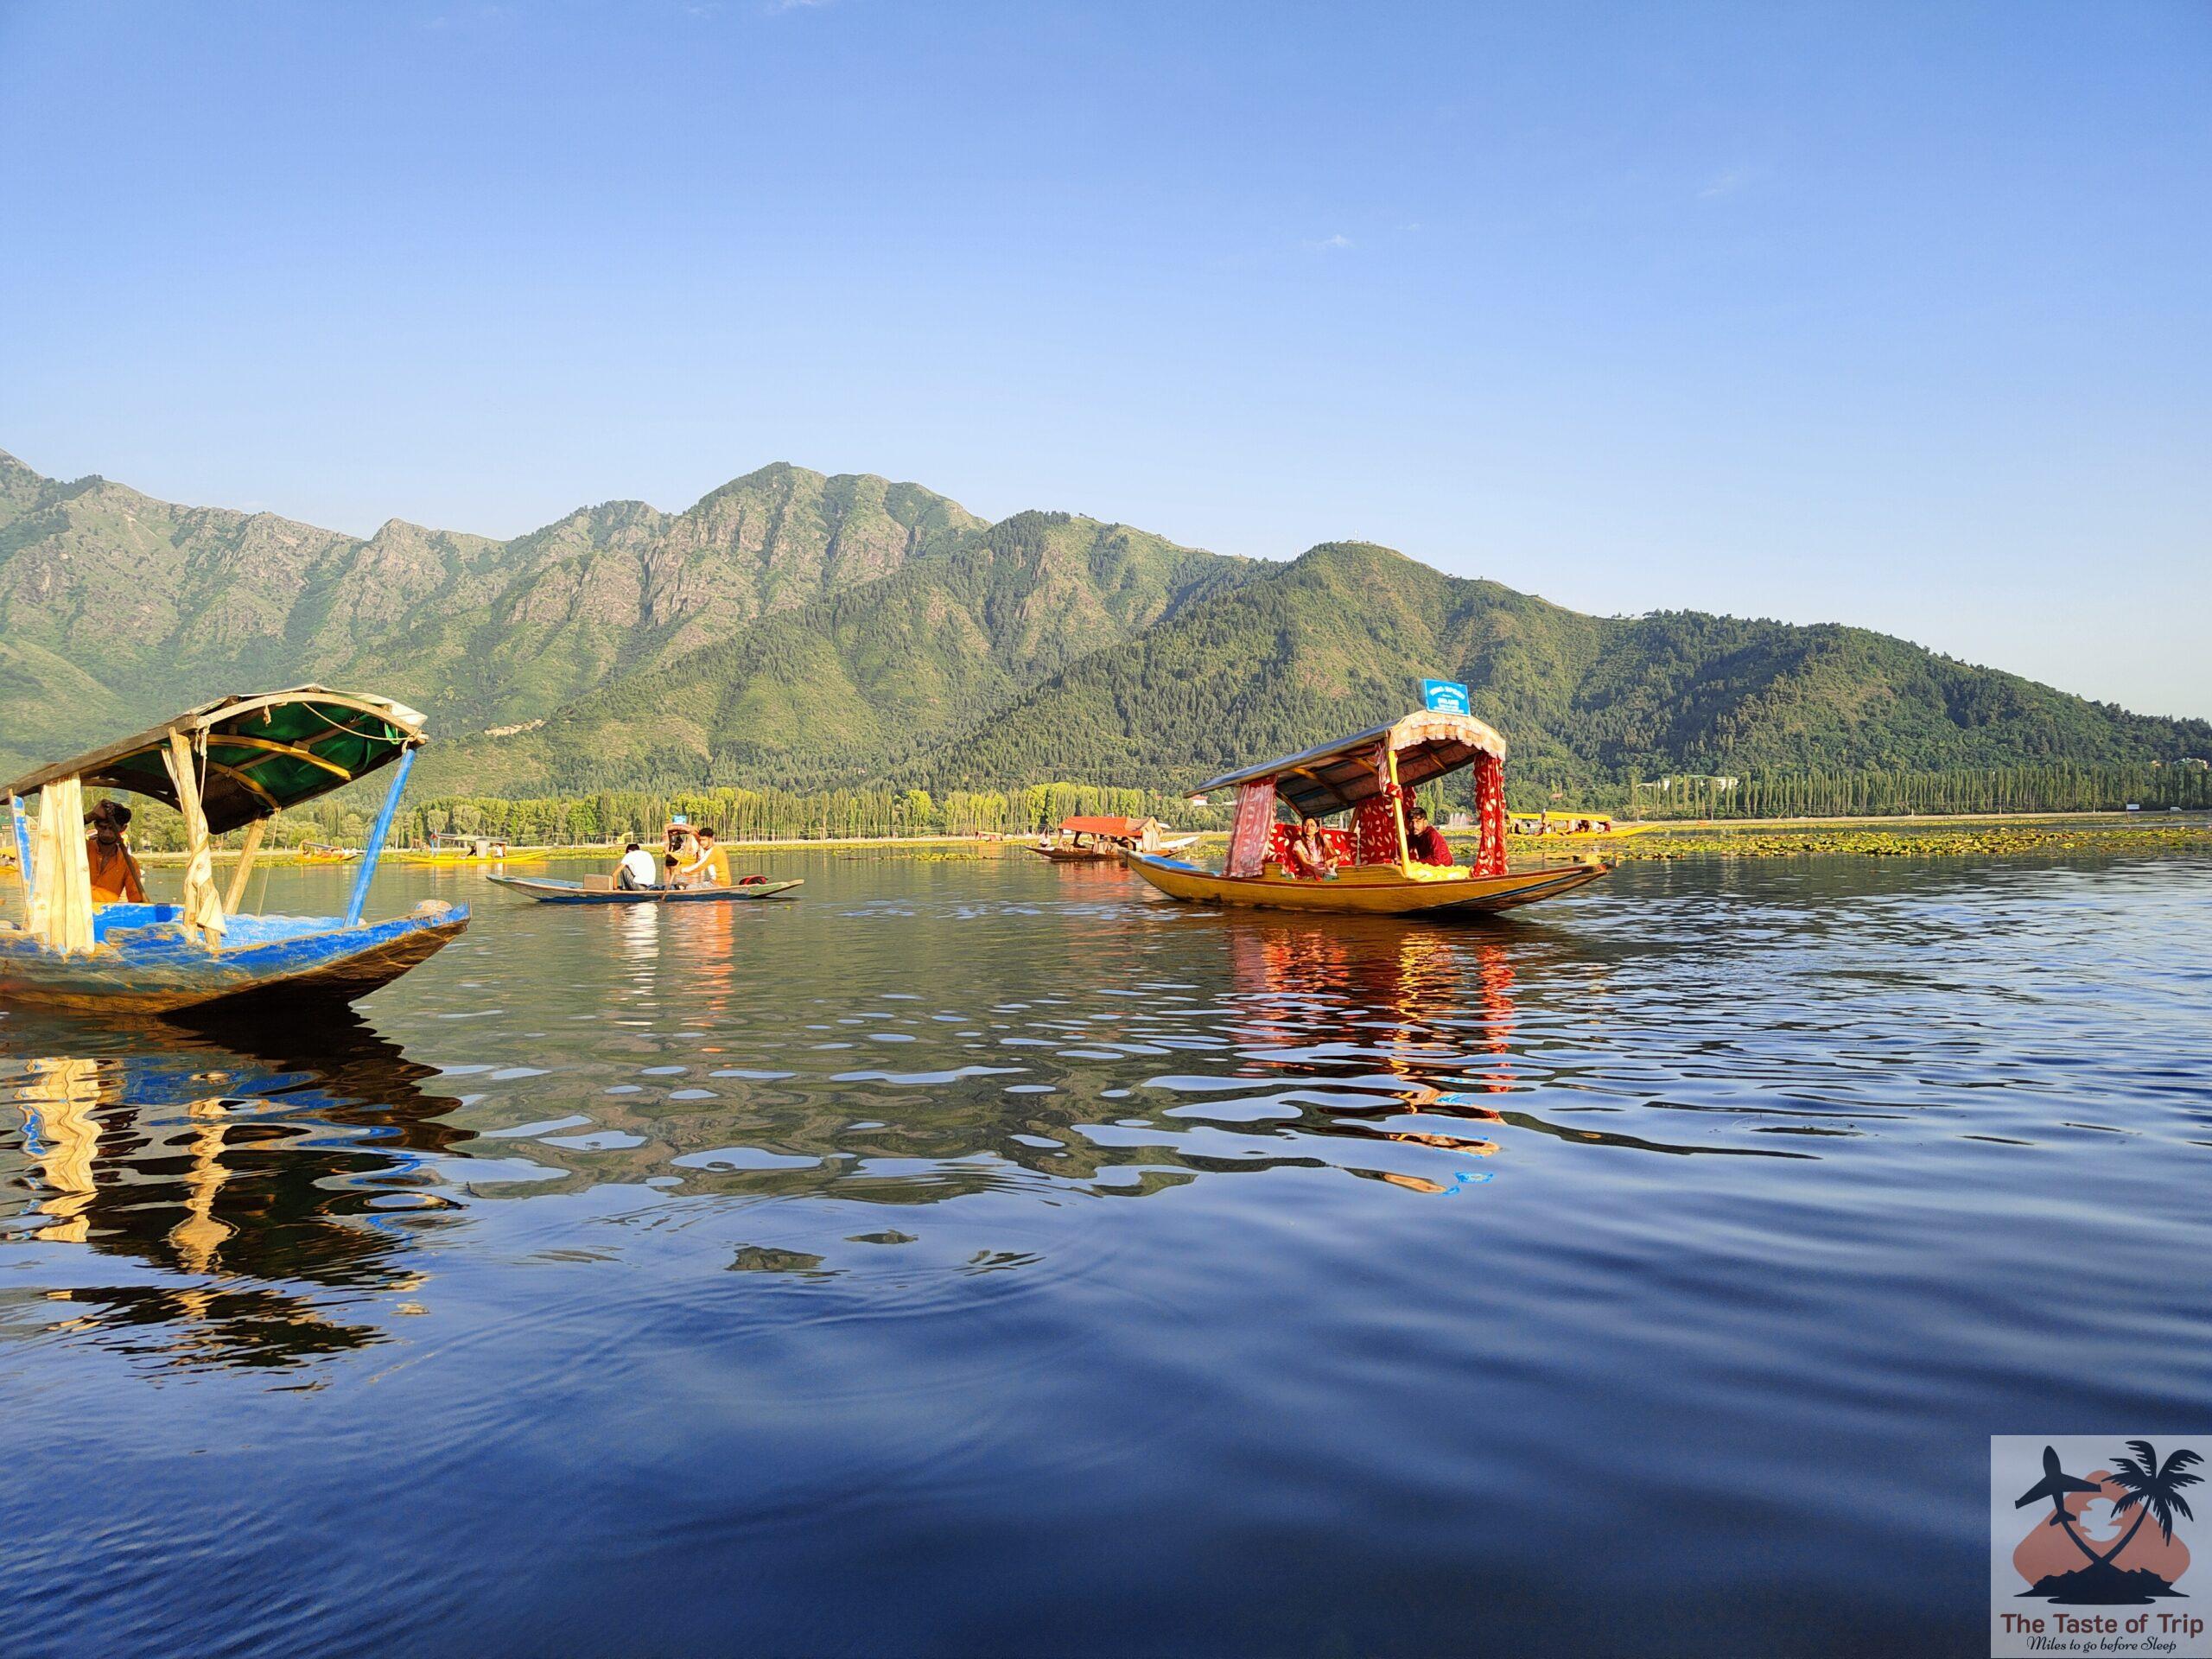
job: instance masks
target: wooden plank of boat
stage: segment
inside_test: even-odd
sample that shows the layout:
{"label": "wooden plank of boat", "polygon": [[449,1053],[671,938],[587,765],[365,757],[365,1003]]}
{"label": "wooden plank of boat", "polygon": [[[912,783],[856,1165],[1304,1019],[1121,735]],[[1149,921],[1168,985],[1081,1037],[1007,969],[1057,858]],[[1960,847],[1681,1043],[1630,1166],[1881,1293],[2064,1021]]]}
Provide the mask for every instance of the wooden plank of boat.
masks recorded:
{"label": "wooden plank of boat", "polygon": [[1144,854],[1132,854],[1128,865],[1160,891],[1177,899],[1314,912],[1403,915],[1496,912],[1565,893],[1603,877],[1612,867],[1595,860],[1554,864],[1492,876],[1478,875],[1465,869],[1383,865],[1348,868],[1328,880],[1300,880],[1277,874],[1229,878],[1181,861]]}
{"label": "wooden plank of boat", "polygon": [[803,879],[688,889],[593,889],[579,882],[547,878],[519,877],[494,874],[486,878],[493,883],[523,893],[538,902],[570,905],[712,903],[763,899],[778,897],[803,884]]}

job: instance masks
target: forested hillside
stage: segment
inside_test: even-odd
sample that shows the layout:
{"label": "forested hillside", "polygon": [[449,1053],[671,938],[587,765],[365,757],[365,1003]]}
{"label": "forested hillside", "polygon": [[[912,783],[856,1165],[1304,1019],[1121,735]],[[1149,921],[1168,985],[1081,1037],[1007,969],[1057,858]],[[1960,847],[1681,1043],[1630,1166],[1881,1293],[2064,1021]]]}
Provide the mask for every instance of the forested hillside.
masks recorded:
{"label": "forested hillside", "polygon": [[2002,673],[1961,664],[1889,637],[1834,626],[1806,627],[1681,612],[1625,620],[1585,617],[1491,582],[1451,578],[1377,546],[1331,543],[1170,620],[1126,647],[1087,657],[972,734],[906,768],[945,787],[1028,775],[1035,767],[1147,781],[1198,777],[1395,716],[1426,676],[1465,681],[1479,711],[1508,735],[1517,775],[1574,785],[1668,773],[1883,768],[1921,772],[2070,761],[2088,766],[2144,763],[2212,750],[2212,726],[2132,715]]}
{"label": "forested hillside", "polygon": [[2212,725],[2138,716],[1871,632],[1675,612],[1626,619],[1586,616],[1489,581],[1456,578],[1370,543],[1327,543],[1285,564],[1222,558],[1133,528],[1057,512],[1022,512],[993,526],[920,486],[772,465],[671,514],[639,502],[603,503],[509,542],[391,522],[365,540],[262,514],[170,505],[97,477],[60,483],[0,454],[0,764],[59,757],[220,693],[313,679],[399,696],[432,716],[423,784],[452,798],[575,798],[608,789],[1005,791],[1056,780],[1165,791],[1403,713],[1425,676],[1461,679],[1511,744],[1517,786],[1618,798],[1631,782],[1674,773],[1930,775],[2044,767],[2129,768],[2212,754]]}
{"label": "forested hillside", "polygon": [[561,709],[541,728],[505,737],[468,740],[431,758],[430,785],[493,794],[556,793],[594,788],[670,786],[670,782],[809,786],[871,780],[903,764],[926,772],[931,749],[1069,662],[1122,643],[1205,594],[1231,589],[1253,575],[1252,564],[1177,546],[1143,532],[1061,514],[1020,513],[939,557],[915,560],[894,575],[737,630],[728,639],[618,681]]}
{"label": "forested hillside", "polygon": [[15,758],[67,751],[86,733],[122,734],[214,695],[308,679],[372,687],[430,713],[442,736],[531,720],[607,682],[724,637],[744,623],[887,575],[911,559],[941,553],[982,531],[982,524],[953,502],[914,486],[773,465],[730,482],[677,515],[631,501],[588,507],[509,543],[390,521],[365,541],[263,514],[173,506],[97,477],[62,484],[0,453],[0,750]]}

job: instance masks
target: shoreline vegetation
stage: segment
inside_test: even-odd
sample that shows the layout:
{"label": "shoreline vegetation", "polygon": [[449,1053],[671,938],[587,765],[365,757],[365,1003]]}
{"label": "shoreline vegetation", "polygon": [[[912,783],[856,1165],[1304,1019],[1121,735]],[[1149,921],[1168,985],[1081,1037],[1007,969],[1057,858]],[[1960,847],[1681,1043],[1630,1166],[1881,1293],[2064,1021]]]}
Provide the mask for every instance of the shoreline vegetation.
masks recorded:
{"label": "shoreline vegetation", "polygon": [[[2162,810],[2138,812],[1870,816],[1757,820],[1648,821],[1623,824],[1611,835],[1514,836],[1508,849],[1517,859],[1593,855],[1612,861],[1647,861],[1696,857],[1761,858],[1827,855],[1896,857],[2041,856],[2088,854],[2212,854],[2212,813]],[[846,836],[727,837],[723,844],[732,849],[861,851],[896,849],[972,858],[1023,849],[1033,836],[994,834],[924,833]],[[611,861],[620,855],[621,842],[510,843],[505,862]],[[182,852],[142,851],[142,861],[156,868],[183,862]],[[1225,830],[1202,830],[1198,851],[1217,850],[1226,840]],[[1473,830],[1446,829],[1447,839],[1458,847],[1473,844]],[[455,868],[477,868],[494,861],[454,859]],[[235,859],[235,849],[217,849],[217,860]],[[282,862],[286,853],[276,849],[263,855]]]}
{"label": "shoreline vegetation", "polygon": [[[1202,804],[1160,790],[1062,780],[980,789],[874,788],[799,792],[775,789],[620,790],[560,797],[435,796],[404,805],[391,832],[394,848],[422,847],[436,832],[499,840],[512,848],[600,847],[631,834],[649,839],[678,813],[729,844],[858,844],[871,841],[1031,839],[1074,815],[1152,817],[1179,831],[1226,831],[1230,804],[1225,799]],[[2018,823],[2060,815],[2074,820],[2138,805],[2144,818],[2212,810],[2212,767],[2189,760],[2168,766],[2048,766],[1930,772],[1877,771],[1679,778],[1656,784],[1605,785],[1535,776],[1508,780],[1508,807],[1517,816],[1611,816],[1623,822],[1690,830],[1705,826],[1971,822],[1987,817]],[[359,847],[382,797],[354,785],[271,819],[264,848],[272,855],[308,842]],[[173,810],[143,801],[133,825],[133,846],[142,853],[180,849],[182,825]],[[1417,794],[1440,824],[1470,806],[1430,785]]]}

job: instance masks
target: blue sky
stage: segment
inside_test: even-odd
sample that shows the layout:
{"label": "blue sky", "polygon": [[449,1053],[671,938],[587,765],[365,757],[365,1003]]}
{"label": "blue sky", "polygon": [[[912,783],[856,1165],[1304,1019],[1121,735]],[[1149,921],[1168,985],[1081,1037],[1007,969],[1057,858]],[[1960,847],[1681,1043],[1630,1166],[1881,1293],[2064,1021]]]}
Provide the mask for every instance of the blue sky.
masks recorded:
{"label": "blue sky", "polygon": [[2212,4],[1441,5],[917,3],[912,0],[226,5],[0,1],[0,130],[10,227],[0,267],[0,445],[50,474],[100,472],[167,499],[272,510],[363,533],[388,516],[505,535],[615,496],[676,507],[768,460],[918,480],[993,518],[1029,505],[1081,511],[1220,550],[1275,557],[1353,536],[1601,613],[1682,607],[1870,626],[2151,712],[2212,712]]}

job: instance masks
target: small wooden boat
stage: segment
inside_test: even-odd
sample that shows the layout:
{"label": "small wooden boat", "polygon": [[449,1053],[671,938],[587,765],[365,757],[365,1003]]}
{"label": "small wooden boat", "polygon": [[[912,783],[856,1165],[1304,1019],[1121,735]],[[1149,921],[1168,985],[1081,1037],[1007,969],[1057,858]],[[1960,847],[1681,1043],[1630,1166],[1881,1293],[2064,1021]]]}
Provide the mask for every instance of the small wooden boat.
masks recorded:
{"label": "small wooden boat", "polygon": [[[265,695],[220,698],[136,736],[21,777],[3,788],[29,898],[25,925],[0,924],[0,997],[153,1014],[283,1002],[340,1004],[366,995],[433,955],[467,928],[468,908],[432,899],[403,917],[373,923],[362,920],[369,885],[423,733],[423,715],[389,701],[308,684]],[[342,917],[240,914],[238,906],[267,821],[286,808],[327,793],[396,762],[397,767]],[[181,903],[92,903],[83,823],[85,785],[143,794],[176,808],[184,818],[188,849]],[[243,827],[241,855],[223,893],[214,886],[213,836]],[[22,798],[41,797],[36,839],[27,826]]]}
{"label": "small wooden boat", "polygon": [[360,856],[359,849],[314,842],[302,842],[298,848],[298,856],[302,863],[340,863],[354,861]]}
{"label": "small wooden boat", "polygon": [[1053,834],[1032,845],[1032,849],[1052,861],[1066,863],[1122,862],[1130,852],[1168,853],[1186,848],[1198,838],[1194,835],[1172,840],[1164,838],[1163,828],[1156,819],[1105,815],[1079,815],[1065,819]]}
{"label": "small wooden boat", "polygon": [[[1236,807],[1226,866],[1220,873],[1155,854],[1131,852],[1128,867],[1174,899],[1328,912],[1407,915],[1492,912],[1554,897],[1601,878],[1611,867],[1592,858],[1509,871],[1503,779],[1504,739],[1471,715],[1432,710],[1208,781],[1196,793],[1236,789]],[[1404,813],[1416,785],[1474,766],[1480,838],[1472,868],[1418,862],[1409,853]],[[1317,879],[1292,874],[1287,858],[1293,827],[1274,822],[1278,800],[1303,817],[1351,813],[1351,827],[1322,831],[1339,867],[1333,877]]]}
{"label": "small wooden boat", "polygon": [[614,887],[608,877],[597,878],[597,884],[562,880],[493,874],[487,880],[543,903],[574,905],[713,903],[773,899],[803,884],[803,879],[734,884],[727,887],[622,889]]}

